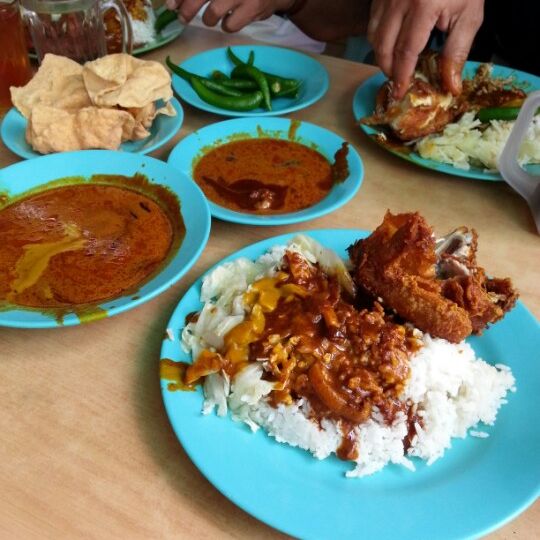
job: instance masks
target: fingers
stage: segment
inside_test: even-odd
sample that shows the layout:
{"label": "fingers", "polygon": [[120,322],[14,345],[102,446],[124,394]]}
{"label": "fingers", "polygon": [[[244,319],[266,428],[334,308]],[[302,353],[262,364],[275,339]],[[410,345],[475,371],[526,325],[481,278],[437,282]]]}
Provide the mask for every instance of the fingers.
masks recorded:
{"label": "fingers", "polygon": [[393,54],[395,45],[401,28],[405,13],[400,3],[390,1],[383,2],[382,13],[376,12],[376,16],[380,17],[377,27],[372,31],[373,39],[371,42],[374,49],[376,61],[379,66],[388,77],[392,77],[393,67]]}
{"label": "fingers", "polygon": [[409,86],[417,64],[419,55],[427,45],[431,32],[437,21],[437,15],[430,10],[412,10],[408,12],[404,19],[393,51],[392,70],[391,74],[393,83],[393,97],[396,99],[401,99]]}
{"label": "fingers", "polygon": [[467,59],[469,53],[476,33],[481,25],[483,18],[483,2],[475,1],[470,3],[468,8],[459,17],[453,26],[450,28],[442,54],[440,67],[442,84],[445,89],[455,95],[461,93],[461,75],[464,63]]}
{"label": "fingers", "polygon": [[202,18],[203,23],[208,26],[214,26],[218,24],[218,22],[227,17],[228,13],[233,11],[237,7],[241,0],[212,0],[204,12]]}
{"label": "fingers", "polygon": [[[233,10],[231,14],[226,16],[223,20],[222,25],[223,30],[227,32],[237,32],[250,23],[261,18],[261,16],[266,14],[266,10],[261,7],[260,3],[253,0],[245,2],[240,2],[238,6]],[[219,0],[213,0],[212,4]]]}
{"label": "fingers", "polygon": [[375,38],[376,32],[380,23],[384,10],[385,3],[384,0],[373,0],[371,4],[369,21],[367,31],[367,38],[370,43],[373,43]]}
{"label": "fingers", "polygon": [[177,7],[179,20],[182,24],[186,24],[190,22],[196,15],[203,5],[207,3],[207,0],[167,0],[167,4],[169,7],[169,1],[175,2]]}

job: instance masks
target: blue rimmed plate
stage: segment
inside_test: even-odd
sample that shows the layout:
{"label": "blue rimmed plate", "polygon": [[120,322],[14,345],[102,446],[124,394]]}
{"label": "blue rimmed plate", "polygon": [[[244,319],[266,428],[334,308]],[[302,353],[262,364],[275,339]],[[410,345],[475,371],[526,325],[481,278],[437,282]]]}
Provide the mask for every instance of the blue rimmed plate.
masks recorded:
{"label": "blue rimmed plate", "polygon": [[[184,113],[181,105],[176,98],[172,97],[171,102],[176,112],[176,116],[172,117],[160,114],[156,118],[152,124],[149,136],[142,140],[124,142],[120,147],[121,151],[133,153],[146,154],[159,148],[168,142],[179,130],[183,122]],[[15,108],[11,108],[4,118],[0,127],[0,136],[5,145],[14,153],[23,158],[30,159],[42,156],[43,155],[33,150],[31,146],[26,142],[25,135],[27,121]]]}
{"label": "blue rimmed plate", "polygon": [[[45,190],[48,182],[67,177],[83,177],[81,181],[87,181],[90,176],[100,174],[112,174],[132,176],[139,172],[144,175],[152,182],[166,187],[178,197],[183,221],[186,229],[185,236],[177,252],[167,264],[150,280],[145,283],[134,293],[105,302],[97,306],[96,313],[111,316],[131,309],[155,297],[179,280],[198,259],[206,244],[210,229],[210,215],[206,199],[196,184],[183,174],[161,161],[142,155],[100,150],[61,153],[21,162],[0,170],[0,193],[12,198],[43,185]],[[83,321],[73,313],[68,314],[60,321],[45,311],[18,309],[0,310],[0,326],[27,328],[44,328],[76,325]]]}
{"label": "blue rimmed plate", "polygon": [[[423,158],[416,152],[405,152],[388,145],[380,144],[392,154],[426,168],[447,174],[486,181],[503,181],[499,173],[472,166],[469,170],[460,169],[451,165]],[[381,85],[386,81],[386,76],[380,71],[363,82],[357,90],[353,99],[353,112],[355,120],[374,114],[376,94]],[[540,89],[540,77],[502,66],[493,66],[493,76],[499,78],[513,77],[516,83],[522,87],[527,93]],[[462,78],[473,78],[480,63],[471,61],[466,63]],[[381,131],[376,127],[359,124],[360,128],[378,143],[378,139],[374,136]],[[540,165],[528,165],[527,170],[534,174],[540,175]]]}
{"label": "blue rimmed plate", "polygon": [[[359,479],[345,479],[344,472],[352,467],[334,457],[320,462],[304,451],[278,443],[260,430],[254,434],[244,425],[213,415],[201,416],[202,396],[200,388],[195,392],[172,392],[167,389],[167,382],[162,380],[161,389],[167,413],[176,435],[193,462],[212,484],[233,502],[258,519],[295,537],[307,539],[330,539],[377,538],[381,540],[453,540],[480,537],[509,521],[531,504],[540,493],[540,424],[534,420],[534,413],[540,406],[540,370],[536,361],[540,347],[540,325],[519,301],[517,306],[502,320],[478,337],[469,340],[476,352],[492,364],[501,362],[510,366],[516,379],[517,392],[508,396],[508,403],[502,407],[494,426],[481,428],[491,435],[486,439],[473,438],[455,439],[443,458],[429,466],[415,458],[416,472],[392,465],[372,476]],[[180,347],[178,339],[187,315],[202,308],[199,298],[202,280],[198,279],[182,298],[168,325],[176,339],[163,341],[161,358],[190,362],[190,358]],[[313,230],[306,233],[345,258],[347,245],[368,235],[367,231],[338,230]],[[295,233],[267,239],[236,252],[218,264],[241,257],[255,259],[272,246],[286,243]]]}
{"label": "blue rimmed plate", "polygon": [[[213,106],[200,99],[189,83],[178,76],[173,74],[172,84],[175,91],[183,100],[197,108],[225,116],[241,117],[256,116],[272,116],[286,114],[306,107],[318,101],[326,92],[329,86],[329,78],[328,73],[322,64],[313,58],[303,53],[289,49],[259,45],[241,45],[232,47],[233,51],[242,59],[246,60],[251,50],[255,55],[254,65],[261,70],[287,78],[294,78],[302,81],[302,86],[298,97],[293,99],[279,98],[272,100],[272,112],[262,108],[244,112],[233,111]],[[202,52],[191,57],[179,65],[187,71],[209,78],[215,69],[229,74],[234,66],[227,56],[226,47]]]}
{"label": "blue rimmed plate", "polygon": [[[329,160],[333,162],[334,154],[346,141],[331,131],[307,122],[303,122],[282,118],[241,118],[220,122],[203,127],[180,141],[171,152],[167,162],[192,177],[194,167],[199,159],[209,150],[229,141],[244,138],[271,137],[299,142],[317,150]],[[270,226],[288,224],[311,220],[331,212],[345,204],[356,194],[362,182],[364,171],[362,160],[352,145],[349,144],[348,159],[349,174],[345,181],[335,185],[326,197],[318,203],[300,211],[282,214],[262,215],[234,211],[209,201],[210,210],[214,217],[227,221],[245,224]]]}

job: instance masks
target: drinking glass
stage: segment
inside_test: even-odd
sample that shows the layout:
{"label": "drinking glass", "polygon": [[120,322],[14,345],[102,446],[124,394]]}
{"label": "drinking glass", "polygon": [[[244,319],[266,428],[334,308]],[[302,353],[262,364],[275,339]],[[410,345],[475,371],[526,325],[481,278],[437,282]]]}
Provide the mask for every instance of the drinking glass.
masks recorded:
{"label": "drinking glass", "polygon": [[133,34],[130,19],[126,9],[121,0],[21,0],[23,11],[23,15],[28,27],[36,53],[40,62],[46,53],[51,53],[68,57],[80,63],[96,59],[107,54],[107,50],[103,15],[105,11],[112,9],[117,12],[121,27],[123,52],[132,53]]}
{"label": "drinking glass", "polygon": [[21,18],[19,5],[17,0],[0,0],[0,117],[11,107],[10,91],[9,90],[10,86],[21,86],[26,84],[31,77],[31,72],[26,44],[23,24]]}

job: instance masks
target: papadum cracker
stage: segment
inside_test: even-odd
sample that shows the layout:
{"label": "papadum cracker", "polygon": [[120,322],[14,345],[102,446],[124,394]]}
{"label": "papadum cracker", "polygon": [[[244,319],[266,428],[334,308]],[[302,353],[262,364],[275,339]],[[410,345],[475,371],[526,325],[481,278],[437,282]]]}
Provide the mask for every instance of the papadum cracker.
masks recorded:
{"label": "papadum cracker", "polygon": [[82,75],[82,66],[70,59],[52,54],[46,54],[38,71],[30,81],[24,87],[10,87],[11,98],[14,105],[25,118],[29,117],[32,109],[38,105],[53,106],[60,109],[75,110],[91,105],[91,100],[85,87]]}

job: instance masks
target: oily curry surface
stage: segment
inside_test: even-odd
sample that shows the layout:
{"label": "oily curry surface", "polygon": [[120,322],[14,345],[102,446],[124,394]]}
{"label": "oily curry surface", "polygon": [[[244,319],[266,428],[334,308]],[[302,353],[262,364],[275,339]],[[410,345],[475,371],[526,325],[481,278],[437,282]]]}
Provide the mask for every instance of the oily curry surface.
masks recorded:
{"label": "oily curry surface", "polygon": [[347,158],[348,148],[346,144],[336,153],[334,165],[330,163],[324,156],[315,150],[297,142],[271,138],[257,138],[230,142],[217,147],[205,154],[196,164],[194,170],[194,178],[209,199],[219,205],[233,210],[261,214],[275,214],[293,212],[314,205],[325,197],[336,182],[343,181],[348,175]]}
{"label": "oily curry surface", "polygon": [[172,214],[171,201],[174,196],[170,192],[168,201],[158,203],[154,198],[126,186],[131,181],[136,184],[138,178],[108,177],[108,184],[89,183],[69,185],[46,190],[19,200],[0,210],[0,302],[35,308],[61,308],[95,303],[132,292],[164,263],[183,235],[183,224],[173,222],[180,217],[178,201],[176,219]]}

